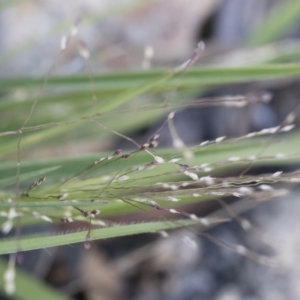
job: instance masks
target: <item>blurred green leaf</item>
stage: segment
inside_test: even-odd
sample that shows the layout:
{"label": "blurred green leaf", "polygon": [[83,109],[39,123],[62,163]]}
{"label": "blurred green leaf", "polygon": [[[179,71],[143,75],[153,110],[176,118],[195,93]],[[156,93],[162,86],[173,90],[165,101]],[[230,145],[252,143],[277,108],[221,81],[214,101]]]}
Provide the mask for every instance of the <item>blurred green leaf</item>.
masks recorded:
{"label": "blurred green leaf", "polygon": [[[73,112],[66,110],[68,113],[67,117],[62,117],[62,123],[45,124],[33,131],[23,133],[22,144],[22,148],[38,144],[48,139],[52,139],[57,136],[64,133],[77,128],[96,117],[100,119],[107,118],[111,123],[117,126],[112,128],[118,131],[120,127],[126,130],[127,122],[118,122],[118,116],[106,116],[107,112],[111,111],[135,98],[139,97],[152,91],[167,91],[174,88],[185,89],[207,88],[213,86],[222,84],[274,78],[283,78],[287,76],[295,76],[300,74],[300,66],[293,64],[284,64],[280,65],[269,65],[234,68],[225,67],[221,68],[214,67],[196,68],[190,69],[185,76],[176,75],[172,77],[166,70],[155,70],[144,72],[129,72],[105,74],[95,76],[95,83],[96,87],[103,85],[106,89],[108,84],[115,85],[115,95],[107,98],[103,97],[97,105],[86,109],[82,109],[82,103],[86,103],[86,99],[90,99],[90,90],[85,96],[83,93],[81,101],[72,102],[73,91],[71,96],[64,95],[65,99],[60,102],[67,103],[74,107]],[[3,123],[8,128],[17,130],[19,125],[14,124],[19,119],[17,115],[24,117],[24,111],[29,111],[31,105],[30,101],[26,101],[27,108],[23,105],[20,106],[20,111],[18,113],[12,101],[11,111],[6,105],[6,116],[14,115],[14,118],[8,118],[7,122]],[[80,81],[89,86],[89,78],[86,76],[75,76],[73,77],[54,77],[49,84],[56,86],[65,84],[69,84],[77,88]],[[37,85],[41,84],[41,79],[33,80],[29,78],[25,79],[2,79],[2,86],[14,88],[20,85],[32,84]],[[1,154],[3,155],[16,150],[16,138],[8,137],[1,148]],[[37,105],[39,114],[34,114],[32,122],[34,122],[35,115],[41,119],[44,114],[50,123],[51,114],[49,114],[49,109],[43,110],[43,97]],[[128,128],[133,128],[138,122],[134,122],[135,118],[129,118]],[[96,133],[92,130],[84,130],[85,134],[80,136],[86,139],[90,133]],[[161,108],[161,112],[158,116],[172,109],[171,105],[169,108]],[[47,97],[47,104],[57,100],[55,98]],[[53,112],[54,123],[58,120],[57,115]],[[99,139],[104,131],[97,131]],[[117,85],[122,85],[123,92],[118,89]],[[153,112],[151,119],[156,118]],[[76,135],[76,141],[81,137]],[[139,121],[147,119],[140,118]],[[46,128],[49,124],[50,128]],[[90,137],[95,136],[91,134]]]}
{"label": "blurred green leaf", "polygon": [[[20,182],[34,178],[36,180],[40,177],[45,175],[50,172],[54,171],[60,168],[60,166],[56,166],[48,168],[33,171],[31,172],[21,174],[19,179],[20,181]],[[12,176],[12,177],[5,178],[0,180],[0,187],[2,187],[2,188],[15,182],[16,180],[16,176]]]}
{"label": "blurred green leaf", "polygon": [[271,11],[267,16],[252,33],[249,38],[249,45],[255,46],[273,42],[281,37],[285,33],[294,25],[296,25],[299,19],[300,15],[300,0],[286,0],[278,3]]}
{"label": "blurred green leaf", "polygon": [[[86,241],[87,227],[83,231],[51,235],[39,236],[22,236],[17,245],[15,239],[2,239],[1,242],[0,254],[13,253],[17,251],[19,246],[24,251],[71,244]],[[196,220],[167,220],[163,222],[147,222],[131,224],[120,224],[98,229],[93,229],[91,233],[91,240],[104,239],[123,236],[160,231],[198,224],[200,225],[200,222]]]}
{"label": "blurred green leaf", "polygon": [[[16,277],[15,281],[16,285],[16,290],[14,295],[10,296],[6,295],[4,289],[4,282],[1,277],[0,284],[0,290],[2,295],[8,298],[4,298],[6,299],[32,300],[34,299],[55,300],[66,300],[71,299],[65,295],[64,295],[48,285],[39,279],[36,278],[17,267],[16,270]],[[7,267],[7,263],[2,259],[0,261],[0,274],[4,274]]]}
{"label": "blurred green leaf", "polygon": [[[173,73],[168,69],[153,69],[145,71],[122,71],[99,74],[95,74],[93,77],[96,87],[101,93],[101,88],[118,92],[125,89],[135,90],[142,84],[144,88],[148,87],[147,91],[156,88],[163,90],[169,89],[175,86],[183,87],[185,86],[190,87],[194,85],[220,84],[225,83],[275,78],[287,76],[299,75],[300,71],[300,64],[271,64],[269,65],[264,65],[240,67],[194,67],[189,69],[184,76],[180,74],[169,76]],[[86,75],[73,75],[71,76],[51,76],[48,82],[48,86],[65,87],[83,88],[85,84],[90,91],[90,78]],[[3,90],[20,87],[40,87],[43,82],[44,78],[39,78],[21,77],[19,78],[13,77],[11,78],[1,78],[0,83]]]}

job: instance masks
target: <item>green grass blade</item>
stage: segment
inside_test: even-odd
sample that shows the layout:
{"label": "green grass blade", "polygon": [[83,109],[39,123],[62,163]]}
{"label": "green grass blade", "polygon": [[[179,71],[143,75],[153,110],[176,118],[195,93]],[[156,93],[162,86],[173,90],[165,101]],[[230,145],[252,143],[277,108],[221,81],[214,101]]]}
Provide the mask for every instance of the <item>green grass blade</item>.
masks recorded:
{"label": "green grass blade", "polygon": [[[21,246],[17,249],[16,240],[12,238],[2,239],[1,241],[0,254],[4,254],[13,253],[17,251],[25,251],[72,244],[86,241],[87,227],[85,230],[77,232],[52,235],[38,236],[23,236],[18,241],[18,246]],[[178,221],[170,220],[172,221],[156,222],[148,222],[123,225],[119,224],[114,226],[91,230],[91,239],[94,240],[125,236],[145,233],[156,232],[162,230],[174,229],[186,226],[201,224],[196,220],[176,220]]]}
{"label": "green grass blade", "polygon": [[280,2],[269,14],[263,22],[254,30],[249,39],[249,44],[253,46],[260,45],[272,42],[279,38],[289,29],[296,23],[300,16],[300,0],[286,0]]}
{"label": "green grass blade", "polygon": [[[50,172],[54,171],[60,168],[60,166],[53,166],[55,167],[51,167],[34,171],[26,173],[21,174],[19,179],[20,181],[21,182],[26,180],[33,179],[37,180],[40,177],[45,175]],[[5,178],[0,180],[0,187],[4,187],[14,183],[16,180],[16,176],[11,176],[13,177]]]}
{"label": "green grass blade", "polygon": [[[15,281],[16,285],[16,290],[14,295],[8,299],[29,300],[37,299],[50,300],[66,300],[70,299],[70,298],[60,293],[56,290],[45,283],[29,274],[17,267],[16,270],[16,277]],[[2,259],[0,261],[0,274],[4,274],[7,267],[7,263]],[[3,296],[5,295],[4,288],[4,282],[1,277],[0,284],[0,290]]]}
{"label": "green grass blade", "polygon": [[[134,80],[128,85],[128,89],[124,92],[118,93],[111,99],[105,99],[97,106],[92,109],[88,109],[83,112],[80,112],[65,119],[63,121],[77,121],[72,124],[66,124],[54,127],[43,129],[25,134],[22,139],[22,147],[34,145],[62,134],[71,129],[73,130],[81,124],[78,120],[87,121],[92,114],[102,114],[118,107],[136,97],[140,96],[161,85],[161,89],[169,90],[179,85],[179,88],[183,87],[188,89],[200,87],[206,87],[228,83],[248,81],[263,79],[277,78],[282,77],[300,75],[300,65],[290,64],[283,64],[281,65],[267,65],[251,67],[235,68],[218,68],[214,67],[196,68],[189,70],[187,74],[178,81],[177,75],[170,79],[166,70],[153,70],[149,72],[125,72],[121,75],[114,75],[116,79],[119,76],[133,76]],[[6,154],[16,150],[16,143],[15,139],[11,139],[4,142],[1,148],[1,154]],[[108,79],[110,75],[99,75],[100,77],[95,76],[95,81],[97,86],[97,80],[101,80],[107,76]],[[65,77],[73,84],[77,82],[78,77]],[[4,80],[3,84],[8,86],[17,84]],[[87,83],[88,77],[80,77],[83,82]],[[142,82],[136,79],[137,75],[142,78]],[[61,77],[56,83],[64,80]],[[20,113],[24,115],[24,107]],[[37,105],[42,107],[42,101]],[[26,78],[22,82],[26,84]],[[16,127],[11,124],[10,128]],[[136,80],[138,83],[132,83]],[[81,100],[86,102],[86,99]],[[88,135],[85,132],[85,137]]]}
{"label": "green grass blade", "polygon": [[[256,80],[266,78],[273,78],[285,76],[299,75],[300,71],[300,64],[270,64],[268,65],[263,65],[240,67],[219,67],[215,66],[195,67],[189,69],[185,75],[178,80],[180,74],[172,77],[165,81],[161,81],[161,86],[173,87],[178,85],[180,86],[196,84],[195,82],[207,84],[218,84],[232,82],[251,80]],[[111,90],[115,89],[119,92],[122,89],[130,88],[144,83],[146,84],[155,83],[155,80],[168,77],[170,69],[152,69],[147,71],[122,71],[99,74],[95,74],[93,78],[96,88],[106,88],[110,87]],[[70,76],[50,76],[48,86],[72,87],[81,88],[86,84],[90,89],[90,78],[86,75],[74,75]],[[12,77],[10,78],[1,78],[0,83],[1,89],[4,90],[19,87],[40,87],[44,79],[43,77],[36,78],[26,77],[20,77],[18,78]]]}

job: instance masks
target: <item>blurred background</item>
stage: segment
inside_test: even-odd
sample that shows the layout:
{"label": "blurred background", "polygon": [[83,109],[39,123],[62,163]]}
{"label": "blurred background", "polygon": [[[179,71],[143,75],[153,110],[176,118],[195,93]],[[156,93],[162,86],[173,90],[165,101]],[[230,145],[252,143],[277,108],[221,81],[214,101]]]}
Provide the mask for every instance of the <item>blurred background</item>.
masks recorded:
{"label": "blurred background", "polygon": [[[188,60],[199,41],[204,41],[206,46],[197,63],[201,66],[247,66],[271,63],[300,63],[300,0],[281,1],[277,0],[155,0],[142,1],[130,0],[43,1],[13,0],[8,1],[2,0],[0,4],[0,74],[1,78],[45,77],[55,62],[51,76],[66,76],[78,74],[88,74],[90,79],[87,96],[73,100],[83,103],[77,109],[89,107],[95,97],[93,79],[98,73],[119,72],[167,67],[171,69]],[[87,251],[81,244],[56,249],[25,252],[22,268],[74,299],[93,300],[153,300],[157,299],[178,300],[263,300],[300,299],[300,266],[297,261],[300,242],[297,232],[300,209],[298,190],[296,186],[289,196],[261,204],[243,215],[264,232],[268,233],[276,242],[277,254],[283,263],[280,268],[272,268],[238,255],[229,249],[202,238],[189,231],[181,230],[164,238],[156,234],[141,235],[94,242],[91,249]],[[299,105],[300,91],[299,77],[293,76],[288,78],[231,84],[203,89],[194,87],[193,98],[246,94],[262,92],[272,95],[271,103],[258,103],[242,108],[212,107],[179,110],[176,115],[175,126],[179,135],[188,146],[222,136],[235,137],[280,124],[288,114]],[[132,148],[132,143],[117,137],[97,140],[91,135],[74,143],[74,138],[83,132],[79,130],[61,136],[55,145],[29,149],[22,154],[28,159],[56,156],[68,157],[107,150]],[[210,229],[209,233],[213,236],[232,243],[245,245],[263,254],[272,255],[275,251],[270,245],[243,231],[235,221]],[[156,116],[146,116],[137,123],[124,128],[125,133],[141,144],[162,125],[165,119],[164,114]],[[36,125],[45,122],[48,114],[63,120],[65,116],[75,113],[69,105],[58,101],[50,110],[37,108]],[[38,93],[24,85],[15,89],[10,98],[22,107],[28,98]],[[9,118],[21,122],[25,116],[19,113],[4,113],[6,97],[4,92],[0,112],[2,131],[8,130]],[[187,209],[199,215],[205,215],[219,209],[219,205],[193,204]],[[297,165],[277,166],[252,170],[253,174],[281,171],[294,171]],[[77,36],[56,60],[55,56],[60,50],[62,37],[69,32]],[[172,139],[167,128],[161,131],[161,146],[172,147]],[[116,217],[117,221],[137,220],[145,217],[142,212]],[[170,92],[158,97],[162,101],[176,93]],[[61,86],[58,92],[68,92],[68,87]],[[110,120],[106,124],[121,126],[115,123],[116,119]],[[5,158],[10,155],[8,147]],[[149,101],[142,98],[136,101]]]}

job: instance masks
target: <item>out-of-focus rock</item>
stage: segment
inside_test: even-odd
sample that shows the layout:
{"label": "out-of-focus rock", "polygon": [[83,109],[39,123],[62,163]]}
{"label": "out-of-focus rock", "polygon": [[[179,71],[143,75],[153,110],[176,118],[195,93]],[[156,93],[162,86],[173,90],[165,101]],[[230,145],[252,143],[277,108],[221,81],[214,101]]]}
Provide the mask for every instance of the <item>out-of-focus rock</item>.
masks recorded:
{"label": "out-of-focus rock", "polygon": [[[12,6],[2,11],[0,15],[1,29],[1,37],[0,50],[4,56],[5,67],[1,70],[2,75],[25,74],[43,74],[49,69],[59,48],[60,41],[63,34],[68,33],[78,18],[83,18],[79,26],[79,38],[85,41],[91,54],[94,69],[106,67],[123,68],[141,67],[142,63],[144,50],[147,45],[151,45],[154,50],[154,56],[156,60],[166,62],[185,58],[195,46],[197,29],[210,15],[219,1],[215,0],[192,0],[188,1],[180,0],[153,0],[144,2],[133,0],[97,1],[67,2],[55,0],[39,2],[29,1]],[[66,73],[80,71],[84,66],[84,61],[76,54],[76,44],[74,49],[64,56],[64,60],[59,62],[56,70]]]}

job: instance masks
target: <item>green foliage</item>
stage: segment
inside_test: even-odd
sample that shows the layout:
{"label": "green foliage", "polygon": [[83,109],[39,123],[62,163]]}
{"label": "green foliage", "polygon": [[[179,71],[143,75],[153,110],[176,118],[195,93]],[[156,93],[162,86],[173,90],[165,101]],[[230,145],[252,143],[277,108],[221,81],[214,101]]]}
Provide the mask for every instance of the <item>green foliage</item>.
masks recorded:
{"label": "green foliage", "polygon": [[[191,172],[195,172],[195,167],[209,163],[215,175],[229,168],[246,167],[250,164],[263,165],[270,163],[278,164],[298,161],[298,157],[293,154],[298,150],[299,134],[294,134],[284,139],[283,137],[277,138],[277,142],[267,146],[263,154],[253,162],[248,158],[260,152],[266,143],[263,139],[251,141],[247,136],[232,140],[212,141],[209,145],[190,148],[193,153],[193,158],[185,158],[184,150],[165,149],[157,150],[148,149],[144,150],[134,145],[135,150],[127,152],[128,159],[120,154],[105,153],[69,158],[49,158],[45,160],[21,161],[21,174],[16,178],[17,168],[15,162],[3,162],[0,167],[0,185],[3,189],[1,206],[20,209],[24,223],[42,221],[44,214],[53,221],[64,218],[64,213],[58,208],[71,206],[82,207],[73,209],[73,218],[80,220],[88,210],[101,209],[100,218],[142,209],[153,210],[155,203],[173,208],[186,202],[206,200],[213,197],[213,191],[220,191],[219,183],[209,184],[209,193],[203,184],[182,190],[181,185],[186,181],[192,181],[182,164],[188,164]],[[158,87],[164,90],[183,87],[185,82],[188,86],[194,82],[208,83],[221,84],[225,82],[238,82],[242,80],[249,80],[300,74],[300,68],[296,65],[271,65],[245,68],[197,68],[191,70],[181,78],[178,85],[178,78],[170,81],[172,73],[156,71],[134,73],[95,75],[95,82],[106,82],[108,86],[120,81],[124,81],[124,92],[119,90],[107,103],[103,99],[92,109],[88,108],[84,111],[80,106],[80,101],[74,101],[70,104],[78,110],[78,115],[73,115],[67,120],[61,120],[52,127],[36,125],[23,128],[25,134],[21,136],[20,150],[24,151],[28,146],[41,147],[43,141],[70,131],[89,120],[90,127],[94,126],[97,130],[84,128],[80,135],[74,135],[73,140],[92,138],[96,135],[100,140],[103,134],[108,138],[115,136],[115,128],[121,129],[123,134],[127,133],[126,122],[120,115],[126,115],[127,107],[119,106],[128,103],[129,107],[133,97],[146,93]],[[83,87],[88,84],[88,79],[82,76],[49,80],[49,84],[55,90],[58,85],[69,85],[76,89],[79,81]],[[41,84],[41,79],[8,79],[3,86],[7,89],[12,89],[24,84],[37,85]],[[4,157],[16,149],[17,134],[12,134],[9,141],[1,145]],[[106,237],[105,230],[113,230],[110,236],[119,236],[121,226],[110,225],[111,227],[100,229],[97,238]],[[138,223],[127,227],[126,234],[139,232],[139,228],[143,228],[142,232],[154,230],[151,226],[140,227]],[[177,102],[171,101],[167,110],[161,109],[161,103],[153,102],[150,107],[162,114],[176,106]],[[37,105],[43,111],[43,105],[56,105],[55,97],[40,98]],[[69,243],[73,241],[70,234],[65,234],[63,238],[51,237],[56,240],[56,245]],[[28,100],[23,103],[22,111],[15,114],[21,119],[30,108],[32,101]],[[166,188],[153,188],[158,182],[174,185],[176,189]],[[4,108],[9,112],[19,108],[16,103],[12,102]],[[180,197],[180,202],[176,203],[163,201],[170,196]],[[133,120],[132,128],[137,128],[139,121],[138,113],[136,120],[130,110],[129,114]],[[47,179],[41,186],[35,183],[40,177],[46,175]],[[146,104],[134,101],[133,112]],[[17,198],[14,184],[17,179],[20,185]],[[200,168],[196,174],[205,178],[205,172]],[[286,156],[280,159],[275,155],[282,151]],[[32,216],[32,208],[38,209],[38,216]],[[97,223],[90,214],[85,220]],[[40,239],[37,247],[43,248],[44,239]],[[13,122],[20,122],[14,117],[8,127],[13,128]],[[48,145],[57,145],[57,141],[53,138]],[[230,157],[239,156],[238,161],[230,161]],[[144,113],[152,111],[147,105]],[[26,241],[34,244],[34,237]],[[166,228],[162,221],[161,225],[160,230]],[[71,102],[67,96],[64,103]],[[180,157],[180,162],[171,160]],[[145,203],[141,202],[144,197],[148,199]],[[156,159],[157,156],[162,159],[163,163]],[[195,193],[203,196],[193,197]],[[32,119],[40,116],[33,114]],[[110,114],[117,110],[119,114]],[[153,215],[160,218],[158,212]],[[102,125],[102,118],[107,121]],[[235,178],[235,185],[240,181]],[[53,121],[49,115],[49,123]],[[208,88],[209,84],[201,86]],[[3,140],[8,136],[2,135]],[[97,121],[92,124],[91,119]],[[46,116],[48,111],[43,112]],[[222,191],[226,196],[227,192]]]}
{"label": "green foliage", "polygon": [[[151,137],[141,145],[127,137],[132,131],[146,126],[159,119],[165,120],[171,131],[175,130],[169,113],[183,108],[216,105],[239,106],[236,98],[206,99],[193,100],[206,90],[228,84],[287,79],[300,75],[300,64],[269,64],[241,67],[220,67],[212,66],[188,68],[179,72],[174,69],[155,69],[147,71],[126,71],[95,74],[91,77],[83,74],[75,76],[51,76],[42,90],[44,78],[0,78],[1,108],[0,139],[0,203],[2,230],[5,233],[20,225],[50,223],[51,234],[11,237],[0,239],[0,255],[31,250],[135,234],[148,233],[196,225],[200,231],[219,222],[224,222],[225,218],[199,218],[193,214],[182,211],[183,204],[211,201],[228,196],[244,197],[251,195],[252,201],[268,199],[285,194],[283,189],[260,187],[277,183],[296,182],[300,179],[291,173],[244,176],[242,172],[254,166],[282,165],[299,163],[300,132],[285,134],[293,122],[288,119],[279,127],[232,139],[223,138],[192,146],[180,145],[174,148],[160,149],[151,146]],[[251,36],[250,43],[256,45],[272,41],[289,26],[299,13],[298,1],[287,1],[271,13],[264,26]],[[75,146],[96,141],[101,145],[113,143],[117,136],[132,141],[132,149],[121,153],[102,151],[69,157],[67,151],[63,157],[55,157],[56,150],[62,148],[62,143]],[[17,281],[17,296],[21,299],[32,299],[32,290],[44,299],[65,299],[39,283],[33,282],[18,270]],[[139,217],[140,212],[148,214],[147,221],[142,218],[135,222],[111,222],[110,218],[117,218],[125,214],[134,213]],[[277,24],[278,14],[281,9],[287,13]],[[228,169],[242,176],[226,177]],[[68,231],[68,224],[61,223],[74,222],[75,231]],[[242,106],[252,102],[244,96]],[[286,58],[284,53],[281,57],[271,58],[275,61]],[[174,145],[180,139],[173,133]],[[5,270],[0,262],[0,274]],[[28,123],[23,121],[28,117]]]}

